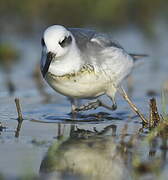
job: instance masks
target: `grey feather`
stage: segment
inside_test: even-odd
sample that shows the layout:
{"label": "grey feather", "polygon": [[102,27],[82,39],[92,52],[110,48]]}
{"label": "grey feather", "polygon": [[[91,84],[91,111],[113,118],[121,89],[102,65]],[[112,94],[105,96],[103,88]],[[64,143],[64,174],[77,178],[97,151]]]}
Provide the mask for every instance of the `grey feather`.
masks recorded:
{"label": "grey feather", "polygon": [[[76,43],[78,47],[83,55],[83,59],[85,59],[85,61],[89,63],[92,62],[89,60],[93,57],[96,57],[97,59],[97,63],[102,63],[103,61],[101,60],[107,60],[105,59],[111,56],[111,60],[113,58],[113,54],[116,48],[117,48],[119,52],[117,53],[122,53],[124,58],[126,54],[127,53],[121,45],[117,42],[113,40],[110,34],[99,33],[94,30],[87,29],[81,28],[68,28],[68,29],[73,35],[76,41]],[[132,58],[135,61],[141,58],[147,57],[147,55],[145,54],[129,54]],[[112,50],[107,53],[102,55],[100,51],[111,47],[115,47],[110,49]]]}
{"label": "grey feather", "polygon": [[95,63],[97,67],[110,68],[105,65],[109,63],[112,64],[116,63],[116,57],[119,56],[120,56],[120,61],[117,62],[117,64],[123,59],[128,58],[127,56],[127,52],[118,44],[120,43],[115,42],[109,34],[107,34],[99,33],[93,30],[78,28],[69,28],[68,30],[71,32],[75,39],[78,47],[81,52],[81,55],[84,61],[88,64],[95,65]]}
{"label": "grey feather", "polygon": [[100,33],[95,32],[97,31],[87,29],[79,28],[68,28],[68,30],[72,33],[75,38],[77,44],[80,50],[84,50],[84,49],[89,47],[90,48],[94,47],[101,48],[111,47],[115,47],[123,49],[120,44],[114,41],[110,36],[111,35]]}
{"label": "grey feather", "polygon": [[83,50],[87,48],[88,41],[89,43],[90,41],[95,34],[95,31],[94,30],[90,30],[79,28],[68,28],[68,29],[73,35],[76,41],[77,45],[79,48],[79,49],[83,51]]}

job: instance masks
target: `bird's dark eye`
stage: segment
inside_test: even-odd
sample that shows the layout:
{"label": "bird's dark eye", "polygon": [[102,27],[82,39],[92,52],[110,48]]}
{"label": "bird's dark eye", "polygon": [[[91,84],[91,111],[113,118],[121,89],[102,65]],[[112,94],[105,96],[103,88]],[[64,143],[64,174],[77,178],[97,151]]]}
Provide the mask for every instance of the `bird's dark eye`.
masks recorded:
{"label": "bird's dark eye", "polygon": [[63,41],[59,42],[59,43],[61,47],[65,47],[69,45],[72,41],[72,37],[70,36],[66,37],[65,37]]}
{"label": "bird's dark eye", "polygon": [[45,42],[43,38],[41,40],[41,45],[44,46],[45,46]]}

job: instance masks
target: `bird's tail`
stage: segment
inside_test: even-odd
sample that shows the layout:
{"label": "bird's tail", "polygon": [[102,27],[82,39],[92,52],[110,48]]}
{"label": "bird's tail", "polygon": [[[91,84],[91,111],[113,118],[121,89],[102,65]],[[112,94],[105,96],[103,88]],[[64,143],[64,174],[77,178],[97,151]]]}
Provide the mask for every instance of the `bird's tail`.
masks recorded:
{"label": "bird's tail", "polygon": [[150,55],[144,54],[133,54],[131,53],[129,54],[134,60],[135,61],[139,59],[148,57]]}

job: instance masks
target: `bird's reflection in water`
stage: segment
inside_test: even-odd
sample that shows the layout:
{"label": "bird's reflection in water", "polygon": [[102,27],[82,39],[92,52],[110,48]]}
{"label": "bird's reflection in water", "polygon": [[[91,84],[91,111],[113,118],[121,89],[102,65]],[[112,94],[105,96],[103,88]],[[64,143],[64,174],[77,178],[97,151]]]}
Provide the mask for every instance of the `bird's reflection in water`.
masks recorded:
{"label": "bird's reflection in water", "polygon": [[[41,164],[40,171],[41,176],[46,179],[68,180],[71,179],[75,180],[76,179],[83,180],[87,179],[92,180],[109,180],[113,179],[118,180],[125,179],[129,179],[127,171],[123,161],[117,149],[117,147],[113,139],[113,137],[115,134],[116,127],[113,125],[106,127],[103,131],[99,132],[97,130],[91,131],[86,131],[83,129],[77,129],[72,125],[70,133],[70,137],[66,139],[63,137],[61,138],[50,147],[46,155]],[[112,136],[101,136],[110,130],[112,130]]]}

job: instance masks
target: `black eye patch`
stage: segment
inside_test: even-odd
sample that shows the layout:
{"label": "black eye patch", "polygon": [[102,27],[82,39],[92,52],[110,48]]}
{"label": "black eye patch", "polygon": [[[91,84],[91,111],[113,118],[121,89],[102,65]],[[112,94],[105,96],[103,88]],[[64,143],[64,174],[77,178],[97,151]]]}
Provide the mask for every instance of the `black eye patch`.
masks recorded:
{"label": "black eye patch", "polygon": [[66,37],[65,37],[63,41],[59,42],[59,43],[61,47],[65,47],[69,45],[72,41],[72,37],[70,36]]}
{"label": "black eye patch", "polygon": [[45,42],[43,38],[41,40],[41,45],[44,46],[45,46]]}

